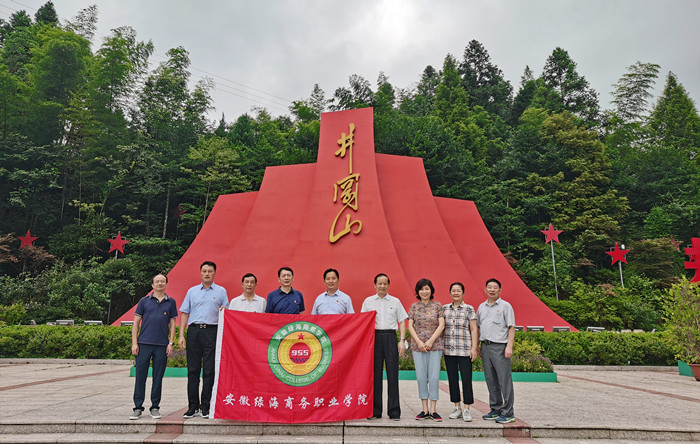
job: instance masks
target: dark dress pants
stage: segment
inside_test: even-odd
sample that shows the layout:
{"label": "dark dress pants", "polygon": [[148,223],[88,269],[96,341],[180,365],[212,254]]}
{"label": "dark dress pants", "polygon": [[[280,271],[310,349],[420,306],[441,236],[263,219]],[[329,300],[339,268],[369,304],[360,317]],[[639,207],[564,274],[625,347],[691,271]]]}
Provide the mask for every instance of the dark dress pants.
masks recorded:
{"label": "dark dress pants", "polygon": [[[188,382],[187,386],[188,400],[189,408],[210,409],[210,400],[214,381],[217,326],[209,324],[205,329],[196,324],[191,324],[188,328],[186,350],[188,369]],[[200,371],[202,377],[202,381],[201,401],[199,394]]]}
{"label": "dark dress pants", "polygon": [[136,372],[134,394],[133,396],[135,408],[144,410],[143,405],[145,398],[145,393],[146,381],[151,360],[153,361],[151,396],[151,409],[156,408],[160,408],[160,404],[162,389],[162,381],[165,371],[167,363],[167,346],[152,345],[146,344],[139,344],[139,353],[136,357]]}
{"label": "dark dress pants", "polygon": [[378,417],[382,416],[383,374],[383,368],[386,364],[387,381],[388,385],[388,394],[387,413],[390,418],[399,418],[401,414],[399,399],[398,360],[397,336],[395,330],[375,330],[374,365],[374,391],[373,416]]}

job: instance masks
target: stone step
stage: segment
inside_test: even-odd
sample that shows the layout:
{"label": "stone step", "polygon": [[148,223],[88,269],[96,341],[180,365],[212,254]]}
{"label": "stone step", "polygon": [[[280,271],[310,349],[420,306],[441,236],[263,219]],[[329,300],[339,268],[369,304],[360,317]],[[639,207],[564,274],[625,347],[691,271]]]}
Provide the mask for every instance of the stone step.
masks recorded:
{"label": "stone step", "polygon": [[[272,444],[282,442],[286,444],[302,443],[307,444],[337,444],[341,443],[366,444],[420,444],[427,443],[461,444],[465,442],[464,437],[431,437],[417,436],[411,437],[405,436],[401,437],[364,435],[340,436],[333,435],[287,436],[283,438],[278,435],[248,436],[238,435],[204,434],[186,434],[180,435],[140,433],[117,433],[109,434],[87,433],[62,433],[42,434],[6,434],[0,435],[0,443],[27,444],[46,444],[50,443],[73,444],[83,444],[87,443],[102,444],[125,443],[171,443],[192,444],[217,443],[232,444],[245,443],[249,444],[256,443]],[[473,437],[469,441],[484,444],[496,443],[504,444],[509,442],[505,437]]]}
{"label": "stone step", "polygon": [[38,422],[34,420],[11,421],[3,420],[0,424],[0,435],[47,434],[101,434],[105,435],[122,434],[158,434],[179,435],[276,436],[294,437],[303,436],[333,436],[416,437],[420,436],[439,437],[504,437],[504,427],[495,423],[482,421],[467,423],[455,420],[446,420],[440,423],[407,419],[398,422],[387,419],[354,421],[330,423],[302,424],[257,423],[196,418],[185,420],[179,419],[175,420],[163,419],[156,421],[149,418],[144,418],[136,421],[121,420],[107,421],[103,420],[87,421],[46,421]]}
{"label": "stone step", "polygon": [[340,442],[359,443],[442,443],[463,442],[465,438],[477,439],[481,442],[504,442],[510,438],[524,438],[561,440],[566,439],[607,440],[674,441],[700,441],[700,433],[672,429],[589,427],[527,427],[510,424],[505,427],[491,422],[477,421],[470,423],[448,420],[439,423],[407,420],[396,422],[387,419],[316,424],[264,424],[195,418],[188,420],[153,420],[145,418],[137,421],[49,421],[39,422],[26,420],[0,423],[0,443],[115,443],[119,442],[136,443],[206,443],[214,442],[235,443],[271,443],[275,442],[332,443]]}

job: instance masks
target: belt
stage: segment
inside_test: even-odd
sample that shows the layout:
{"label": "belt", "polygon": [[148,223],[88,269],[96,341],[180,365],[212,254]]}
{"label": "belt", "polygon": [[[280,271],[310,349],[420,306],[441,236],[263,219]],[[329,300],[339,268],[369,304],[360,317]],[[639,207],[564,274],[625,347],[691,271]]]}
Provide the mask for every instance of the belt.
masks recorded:
{"label": "belt", "polygon": [[504,345],[504,343],[500,343],[487,340],[482,340],[480,341],[483,346],[483,344],[490,345]]}
{"label": "belt", "polygon": [[207,328],[216,328],[217,326],[217,324],[191,324],[191,326],[202,329]]}
{"label": "belt", "polygon": [[377,334],[387,334],[391,333],[392,334],[396,334],[396,330],[390,329],[379,329],[375,330],[376,335]]}

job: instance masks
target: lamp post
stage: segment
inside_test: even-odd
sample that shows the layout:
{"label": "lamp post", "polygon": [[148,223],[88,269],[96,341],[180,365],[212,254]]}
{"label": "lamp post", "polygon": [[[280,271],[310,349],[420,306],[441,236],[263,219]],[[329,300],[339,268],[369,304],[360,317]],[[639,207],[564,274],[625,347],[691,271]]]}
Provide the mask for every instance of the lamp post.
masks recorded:
{"label": "lamp post", "polygon": [[[620,278],[621,281],[621,285],[624,290],[624,284],[622,269],[622,261],[618,261]],[[621,246],[622,250],[626,249],[625,248],[625,246],[623,243]]]}

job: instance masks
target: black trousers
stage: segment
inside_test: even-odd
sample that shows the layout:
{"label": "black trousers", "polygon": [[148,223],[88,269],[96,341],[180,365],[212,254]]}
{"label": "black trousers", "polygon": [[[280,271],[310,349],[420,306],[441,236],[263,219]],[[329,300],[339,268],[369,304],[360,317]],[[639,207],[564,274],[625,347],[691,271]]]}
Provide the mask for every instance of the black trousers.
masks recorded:
{"label": "black trousers", "polygon": [[374,365],[374,391],[373,416],[378,417],[382,417],[383,375],[383,369],[386,364],[387,381],[388,385],[388,394],[387,413],[390,418],[400,418],[401,412],[399,400],[398,359],[397,336],[395,330],[375,330]]}
{"label": "black trousers", "polygon": [[[450,394],[450,401],[454,403],[459,402],[469,405],[474,404],[472,382],[472,362],[469,356],[452,356],[444,355]],[[459,385],[458,372],[461,373],[463,398],[460,398],[460,389]]]}
{"label": "black trousers", "polygon": [[[186,350],[188,369],[188,382],[187,386],[188,400],[188,406],[191,407],[209,410],[215,372],[215,360],[217,329],[217,325],[209,325],[205,328],[200,328],[198,325],[192,324],[188,328]],[[199,394],[200,373],[201,371],[203,381],[201,395],[201,402]]]}

